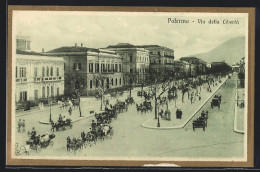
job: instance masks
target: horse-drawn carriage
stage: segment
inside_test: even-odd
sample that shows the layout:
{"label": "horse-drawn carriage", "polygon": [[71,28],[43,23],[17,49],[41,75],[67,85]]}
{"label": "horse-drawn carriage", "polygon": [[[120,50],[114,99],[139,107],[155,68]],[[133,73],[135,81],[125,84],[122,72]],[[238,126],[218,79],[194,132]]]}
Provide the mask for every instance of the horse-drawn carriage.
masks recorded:
{"label": "horse-drawn carriage", "polygon": [[121,112],[129,110],[128,109],[128,108],[125,102],[121,102],[119,101],[114,105],[116,106],[114,106],[117,112]]}
{"label": "horse-drawn carriage", "polygon": [[37,135],[39,136],[31,135],[30,139],[26,141],[26,145],[29,145],[30,149],[37,150],[35,151],[39,151],[43,148],[45,148],[49,146],[53,146],[54,142],[51,140],[56,136],[53,134],[46,134],[42,135]]}
{"label": "horse-drawn carriage", "polygon": [[73,120],[69,119],[64,120],[60,119],[55,123],[52,122],[51,125],[52,123],[52,127],[51,129],[54,133],[55,128],[57,132],[58,130],[59,132],[59,128],[60,129],[63,131],[67,129],[71,129],[73,125],[72,126],[72,121]]}
{"label": "horse-drawn carriage", "polygon": [[144,91],[138,91],[137,94],[137,96],[145,96],[147,93]]}
{"label": "horse-drawn carriage", "polygon": [[149,93],[145,95],[144,94],[145,100],[150,101],[152,98],[153,100],[153,94]]}
{"label": "horse-drawn carriage", "polygon": [[124,101],[128,104],[129,104],[133,105],[131,104],[135,103],[133,97],[129,97]]}
{"label": "horse-drawn carriage", "polygon": [[110,123],[111,122],[111,118],[112,118],[108,112],[109,111],[101,111],[97,113],[95,113],[95,118],[96,118],[98,123]]}
{"label": "horse-drawn carriage", "polygon": [[144,102],[140,104],[141,105],[136,104],[137,111],[145,112],[148,111],[152,111],[152,108],[151,101],[144,101]]}
{"label": "horse-drawn carriage", "polygon": [[192,124],[193,124],[193,131],[195,131],[195,128],[203,128],[203,131],[205,131],[205,129],[207,126],[208,112],[207,110],[206,113],[203,111],[202,110],[201,116],[195,120],[194,120]]}
{"label": "horse-drawn carriage", "polygon": [[115,108],[110,109],[106,108],[105,109],[105,110],[108,114],[109,117],[115,119],[117,119],[117,112]]}
{"label": "horse-drawn carriage", "polygon": [[218,106],[218,108],[220,108],[221,100],[221,95],[215,95],[211,102],[211,107],[213,110],[213,107]]}
{"label": "horse-drawn carriage", "polygon": [[70,151],[76,153],[76,151],[83,148],[83,146],[87,147],[84,145],[84,142],[82,138],[73,138],[71,141],[70,137],[67,137],[67,151]]}

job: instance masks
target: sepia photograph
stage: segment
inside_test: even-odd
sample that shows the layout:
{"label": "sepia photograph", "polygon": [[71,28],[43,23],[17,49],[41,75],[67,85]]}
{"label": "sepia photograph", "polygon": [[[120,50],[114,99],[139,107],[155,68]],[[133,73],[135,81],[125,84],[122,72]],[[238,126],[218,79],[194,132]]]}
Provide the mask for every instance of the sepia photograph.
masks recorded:
{"label": "sepia photograph", "polygon": [[102,10],[67,8],[51,9],[40,7],[21,8],[13,6],[9,8],[8,76],[7,137],[7,163],[14,165],[43,165],[120,166],[126,162],[135,162],[139,166],[166,163],[171,166],[253,166],[253,106],[254,102],[252,93],[253,87],[254,59],[252,39],[252,10],[223,10],[204,10],[184,11],[168,8],[168,10],[137,9],[119,10],[114,9]]}

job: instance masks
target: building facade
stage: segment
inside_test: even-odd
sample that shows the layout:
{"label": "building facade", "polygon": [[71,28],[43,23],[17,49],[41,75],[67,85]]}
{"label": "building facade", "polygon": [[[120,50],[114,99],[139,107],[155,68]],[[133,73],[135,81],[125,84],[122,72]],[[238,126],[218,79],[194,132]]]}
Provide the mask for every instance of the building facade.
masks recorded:
{"label": "building facade", "polygon": [[123,62],[124,84],[128,85],[129,84],[137,85],[141,85],[144,81],[149,68],[150,61],[149,56],[149,50],[147,50],[143,48],[139,48],[133,45],[125,43],[121,43],[112,46],[108,46],[106,49],[115,51],[123,58]]}
{"label": "building facade", "polygon": [[184,57],[180,58],[180,61],[184,61],[188,63],[189,65],[189,71],[188,75],[191,76],[199,75],[201,74],[205,74],[207,71],[207,63],[204,61],[196,57]]}
{"label": "building facade", "polygon": [[139,47],[144,48],[148,50],[149,50],[150,67],[154,68],[158,67],[158,66],[167,68],[168,69],[173,70],[174,68],[174,50],[169,48],[157,45],[140,45],[136,47]]}
{"label": "building facade", "polygon": [[[122,57],[114,51],[110,51],[101,49],[95,49],[83,47],[77,47],[75,44],[75,47],[63,47],[44,53],[53,56],[58,56],[63,58],[65,63],[64,65],[65,77],[65,90],[69,91],[72,90],[76,90],[83,86],[82,95],[90,96],[98,94],[98,86],[97,79],[103,78],[101,84],[106,86],[108,90],[109,89],[117,88],[123,86],[123,76],[122,69],[123,71],[122,61]],[[73,79],[76,82],[72,82]]]}
{"label": "building facade", "polygon": [[50,98],[54,98],[60,95],[64,95],[64,70],[63,72],[64,63],[63,59],[58,57],[54,58],[45,56],[36,53],[18,52],[20,53],[15,55],[16,66],[15,67],[15,82],[16,86],[15,93],[15,99],[16,103],[18,102],[31,101],[38,102]]}
{"label": "building facade", "polygon": [[175,62],[174,60],[174,67],[175,75],[178,76],[187,76],[189,74],[190,68],[189,63],[185,61],[176,60]]}

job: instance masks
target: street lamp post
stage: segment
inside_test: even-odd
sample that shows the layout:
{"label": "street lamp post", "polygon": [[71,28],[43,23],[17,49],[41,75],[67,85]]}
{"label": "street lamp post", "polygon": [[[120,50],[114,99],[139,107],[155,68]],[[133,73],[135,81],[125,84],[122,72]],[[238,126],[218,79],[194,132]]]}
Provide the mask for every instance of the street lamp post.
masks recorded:
{"label": "street lamp post", "polygon": [[79,104],[79,109],[80,117],[82,117],[80,104],[80,94],[78,90],[78,94]]}
{"label": "street lamp post", "polygon": [[[157,127],[160,127],[160,119],[159,121],[160,116],[158,114],[157,116],[158,120],[157,125]],[[159,112],[159,107],[158,110]]]}

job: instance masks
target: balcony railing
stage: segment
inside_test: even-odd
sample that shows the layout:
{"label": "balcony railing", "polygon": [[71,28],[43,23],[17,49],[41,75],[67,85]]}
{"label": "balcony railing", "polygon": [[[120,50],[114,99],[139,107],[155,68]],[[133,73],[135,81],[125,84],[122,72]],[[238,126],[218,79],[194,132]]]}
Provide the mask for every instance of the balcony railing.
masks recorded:
{"label": "balcony railing", "polygon": [[17,77],[16,82],[24,83],[22,82],[27,82],[27,78],[18,78]]}

